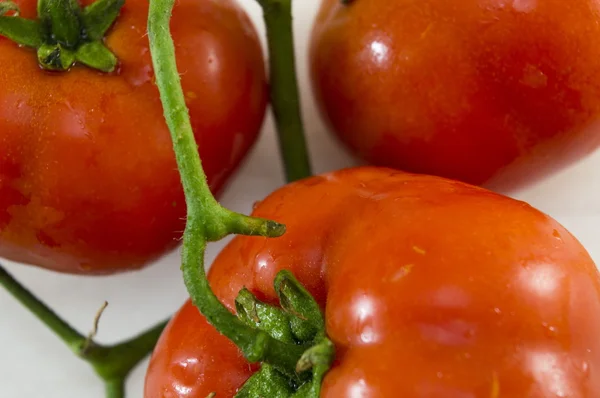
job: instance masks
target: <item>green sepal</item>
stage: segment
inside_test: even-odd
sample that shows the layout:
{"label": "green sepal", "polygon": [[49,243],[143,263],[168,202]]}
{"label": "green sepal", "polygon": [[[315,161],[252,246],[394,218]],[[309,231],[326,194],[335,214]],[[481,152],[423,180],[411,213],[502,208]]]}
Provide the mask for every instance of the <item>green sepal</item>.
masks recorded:
{"label": "green sepal", "polygon": [[296,343],[289,326],[289,318],[287,314],[279,308],[267,304],[260,301],[248,290],[244,288],[238,294],[235,301],[236,310],[239,318],[250,326],[255,327],[264,331],[274,338],[287,343]]}
{"label": "green sepal", "polygon": [[17,16],[20,14],[20,10],[19,6],[15,3],[11,1],[0,1],[0,15],[3,16],[10,12],[14,12],[15,13],[11,16]]}
{"label": "green sepal", "polygon": [[319,398],[323,379],[325,374],[330,367],[327,365],[319,365],[313,369],[313,375],[312,379],[299,386],[293,385],[288,378],[274,367],[267,364],[263,364],[258,372],[254,373],[244,384],[233,398],[263,398],[267,397],[280,398]]}
{"label": "green sepal", "polygon": [[265,397],[274,398],[289,398],[293,396],[294,390],[285,376],[273,367],[267,364],[263,364],[258,372],[254,373],[245,383],[233,398],[261,398]]}
{"label": "green sepal", "polygon": [[290,398],[319,398],[323,379],[325,374],[329,370],[329,366],[323,365],[318,365],[313,368],[313,372],[312,379],[308,382],[299,387],[297,390]]}
{"label": "green sepal", "polygon": [[306,350],[298,362],[296,370],[299,373],[319,366],[330,367],[335,354],[335,348],[332,342],[328,338],[324,338],[322,341]]}
{"label": "green sepal", "polygon": [[49,44],[42,44],[38,49],[37,56],[38,54],[38,61],[43,68],[47,70],[60,71],[66,71],[72,66],[75,61],[75,54],[70,50],[64,47],[60,44],[51,45]]}
{"label": "green sepal", "polygon": [[0,16],[0,35],[4,36],[18,44],[29,47],[38,48],[44,43],[44,35],[40,24],[36,21],[14,16]]}
{"label": "green sepal", "polygon": [[80,19],[81,10],[76,0],[39,0],[38,5],[38,15],[41,22],[49,34],[51,39],[65,47],[73,50],[79,43],[81,38],[82,30]]}
{"label": "green sepal", "polygon": [[306,348],[297,363],[293,372],[289,374],[277,366],[263,363],[260,371],[254,374],[245,384],[235,398],[260,398],[264,397],[299,398],[318,398],[323,377],[330,367],[335,357],[335,345],[327,338],[323,315],[317,302],[289,271],[283,269],[275,276],[274,287],[280,301],[281,308],[262,302],[247,289],[242,289],[236,298],[235,303],[238,318],[251,327],[258,329],[283,342],[294,342]]}
{"label": "green sepal", "polygon": [[118,61],[115,55],[100,41],[94,41],[80,45],[75,54],[75,59],[80,63],[95,69],[105,72],[112,72],[117,67]]}
{"label": "green sepal", "polygon": [[324,334],[325,327],[323,315],[318,304],[311,295],[297,280],[290,271],[282,270],[277,275],[274,282],[274,286],[280,301],[281,306],[289,313],[295,315],[294,320],[291,324],[297,337],[301,340],[306,341],[314,339],[321,330]]}
{"label": "green sepal", "polygon": [[125,2],[125,0],[97,0],[83,9],[82,16],[81,15],[84,30],[83,33],[86,39],[92,41],[98,41],[102,39],[109,28],[112,26],[119,14],[121,9]]}

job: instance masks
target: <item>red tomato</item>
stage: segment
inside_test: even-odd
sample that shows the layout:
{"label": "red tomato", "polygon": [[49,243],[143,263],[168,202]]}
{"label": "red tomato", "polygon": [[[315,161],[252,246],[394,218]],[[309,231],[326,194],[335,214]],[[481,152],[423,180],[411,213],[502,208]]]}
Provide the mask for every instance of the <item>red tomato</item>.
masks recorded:
{"label": "red tomato", "polygon": [[[288,232],[282,238],[236,237],[221,253],[210,270],[211,285],[224,304],[233,310],[236,293],[244,286],[268,301],[277,300],[272,284],[276,272],[289,268],[324,307],[328,335],[337,346],[337,360],[323,382],[322,397],[485,398],[548,397],[597,398],[600,394],[600,276],[590,256],[578,241],[556,221],[522,202],[455,181],[374,168],[356,168],[311,178],[283,187],[261,202],[253,214],[286,223]],[[147,374],[145,398],[174,397],[203,398],[215,390],[218,397],[230,397],[252,372],[235,347],[208,325],[204,317],[188,302],[171,322],[158,343]]]}
{"label": "red tomato", "polygon": [[313,87],[322,113],[333,131],[352,151],[373,164],[392,167],[411,172],[437,175],[504,189],[513,189],[533,181],[578,159],[594,150],[600,142],[600,41],[600,9],[597,0],[395,0],[355,0],[344,6],[340,0],[324,0],[312,34],[310,55]]}
{"label": "red tomato", "polygon": [[[109,273],[140,267],[174,247],[184,227],[185,205],[169,132],[165,123],[158,91],[153,81],[153,73],[146,32],[148,5],[147,0],[127,0],[115,25],[106,37],[106,44],[120,60],[119,71],[109,76],[80,65],[65,73],[48,73],[39,69],[35,52],[19,47],[8,39],[0,38],[0,206],[0,256],[63,272],[96,274]],[[263,120],[267,97],[267,87],[262,52],[256,32],[246,14],[231,0],[178,0],[173,12],[172,30],[183,87],[204,166],[212,191],[219,191],[256,139]],[[22,16],[35,18],[36,0],[19,0]]]}

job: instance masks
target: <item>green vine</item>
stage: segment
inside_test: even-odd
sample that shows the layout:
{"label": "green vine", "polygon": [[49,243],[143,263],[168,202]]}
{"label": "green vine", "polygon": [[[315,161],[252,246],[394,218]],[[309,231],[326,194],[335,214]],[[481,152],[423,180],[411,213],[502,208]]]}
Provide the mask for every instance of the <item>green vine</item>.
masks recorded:
{"label": "green vine", "polygon": [[167,321],[162,322],[143,333],[127,341],[111,346],[106,346],[98,344],[93,341],[93,334],[89,336],[82,335],[10,275],[4,268],[0,265],[0,284],[16,299],[51,330],[79,357],[90,364],[101,379],[106,383],[107,398],[124,398],[123,386],[125,380],[134,367],[152,351],[159,336],[166,325]]}
{"label": "green vine", "polygon": [[[237,396],[258,398],[264,396],[318,398],[322,378],[334,358],[334,347],[326,336],[323,318],[317,303],[288,271],[280,271],[275,282],[282,309],[259,302],[248,290],[242,290],[237,300],[238,316],[231,313],[219,300],[209,286],[204,267],[204,254],[207,242],[220,239],[228,234],[257,235],[274,238],[284,233],[284,226],[273,221],[248,217],[228,210],[219,205],[210,192],[197,150],[175,60],[175,49],[170,33],[170,19],[175,0],[150,0],[148,27],[152,60],[166,120],[169,128],[185,194],[188,214],[182,249],[182,272],[187,289],[193,303],[214,327],[238,346],[248,361],[262,363],[261,370],[249,379]],[[288,178],[291,180],[311,175],[301,121],[293,53],[293,42],[290,0],[259,0],[264,12],[270,51],[273,106]]]}
{"label": "green vine", "polygon": [[267,32],[267,40],[269,51],[270,88],[271,102],[282,156],[286,174],[286,180],[290,182],[307,177],[312,174],[301,114],[300,99],[297,80],[292,22],[292,5],[291,0],[257,0],[263,9],[263,15]]}

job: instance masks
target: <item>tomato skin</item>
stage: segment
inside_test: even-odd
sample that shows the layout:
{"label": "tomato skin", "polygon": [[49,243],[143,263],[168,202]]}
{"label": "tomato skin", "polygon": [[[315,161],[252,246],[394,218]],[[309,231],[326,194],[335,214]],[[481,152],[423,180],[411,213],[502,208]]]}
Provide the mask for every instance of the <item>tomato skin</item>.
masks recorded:
{"label": "tomato skin", "polygon": [[372,164],[391,167],[410,172],[437,175],[506,190],[522,187],[591,153],[600,144],[600,43],[593,39],[600,34],[598,7],[596,0],[549,0],[527,1],[487,0],[430,0],[416,1],[355,0],[347,7],[337,0],[323,0],[311,37],[310,62],[313,88],[320,109],[331,129],[349,149]]}
{"label": "tomato skin", "polygon": [[[238,386],[244,383],[256,368],[247,364],[243,356],[231,341],[225,338],[214,329],[189,301],[188,301],[175,316],[164,331],[157,345],[175,347],[185,341],[185,350],[156,350],[148,370],[148,374],[168,372],[174,375],[169,384],[161,384],[162,380],[151,377],[147,378],[145,398],[188,397],[200,396],[205,398],[212,392],[216,392],[218,397],[230,397],[234,395]],[[195,320],[188,323],[189,318]]]}
{"label": "tomato skin", "polygon": [[[40,70],[35,53],[0,37],[0,116],[0,256],[62,272],[92,274],[112,273],[141,267],[174,247],[184,228],[185,204],[169,133],[164,119],[158,92],[153,80],[153,71],[146,32],[148,1],[127,0],[115,25],[108,33],[105,44],[119,57],[119,71],[109,76],[79,65],[66,73],[47,73]],[[212,190],[219,191],[255,141],[263,121],[268,96],[263,56],[258,37],[247,15],[231,0],[179,0],[175,6],[171,25],[182,83],[204,167]],[[36,0],[19,0],[23,16],[35,18]]]}
{"label": "tomato skin", "polygon": [[[279,189],[258,205],[253,214],[286,223],[288,232],[281,238],[237,237],[217,256],[208,276],[216,295],[233,311],[236,293],[244,286],[271,303],[277,301],[271,282],[278,271],[289,268],[324,307],[328,335],[337,346],[336,364],[324,379],[322,397],[490,398],[509,397],[547,398],[551,397],[592,398],[600,396],[600,276],[593,262],[581,244],[557,222],[524,203],[478,188],[454,181],[375,168],[354,168],[307,179]],[[188,304],[172,322],[156,348],[147,377],[145,397],[203,397],[212,391],[200,383],[183,395],[172,388],[181,378],[172,368],[186,360],[200,361],[223,344],[224,355],[232,355],[224,337],[210,336],[212,345],[208,354],[203,354],[197,341],[205,332],[206,320]],[[211,362],[211,372],[220,374],[234,367],[233,363]],[[240,379],[246,370],[235,362],[234,375]],[[193,338],[188,332],[196,329],[200,330]],[[240,388],[240,383],[226,388]]]}

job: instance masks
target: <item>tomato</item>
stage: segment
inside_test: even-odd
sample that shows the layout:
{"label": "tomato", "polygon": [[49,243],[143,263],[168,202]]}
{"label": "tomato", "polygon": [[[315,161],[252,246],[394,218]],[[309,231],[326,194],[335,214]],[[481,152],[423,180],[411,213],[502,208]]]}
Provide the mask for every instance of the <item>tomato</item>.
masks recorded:
{"label": "tomato", "polygon": [[536,181],[592,152],[600,142],[600,42],[594,38],[600,36],[600,15],[597,0],[396,0],[354,0],[345,5],[339,0],[323,0],[312,32],[310,55],[312,83],[319,107],[331,129],[351,151],[371,163],[412,172],[437,175],[505,190],[519,188]]}
{"label": "tomato", "polygon": [[[118,70],[111,74],[104,74],[83,66],[76,66],[67,72],[51,73],[39,69],[35,52],[18,46],[9,40],[0,37],[0,165],[0,256],[62,272],[92,274],[111,273],[140,267],[174,247],[185,225],[185,204],[169,133],[164,118],[157,88],[153,81],[153,70],[146,31],[148,2],[144,0],[128,0],[105,41],[120,61]],[[183,87],[205,171],[213,192],[219,192],[254,142],[262,124],[267,100],[267,87],[263,56],[258,37],[247,15],[231,0],[178,0],[173,12],[172,30]],[[36,4],[34,0],[18,0],[22,16],[36,18]]]}
{"label": "tomato", "polygon": [[[290,269],[323,306],[328,334],[337,347],[337,359],[323,383],[322,397],[439,397],[450,398],[551,397],[592,398],[600,396],[600,276],[590,256],[577,240],[557,222],[527,204],[461,182],[382,169],[365,167],[345,170],[306,179],[279,189],[259,204],[253,214],[285,223],[288,231],[282,238],[236,237],[218,256],[208,274],[213,291],[229,309],[234,310],[234,300],[241,287],[247,287],[259,298],[276,303],[273,280],[279,270]],[[155,349],[146,378],[145,398],[180,397],[203,398],[215,391],[218,397],[230,397],[253,372],[233,344],[216,332],[188,301],[170,323]]]}

